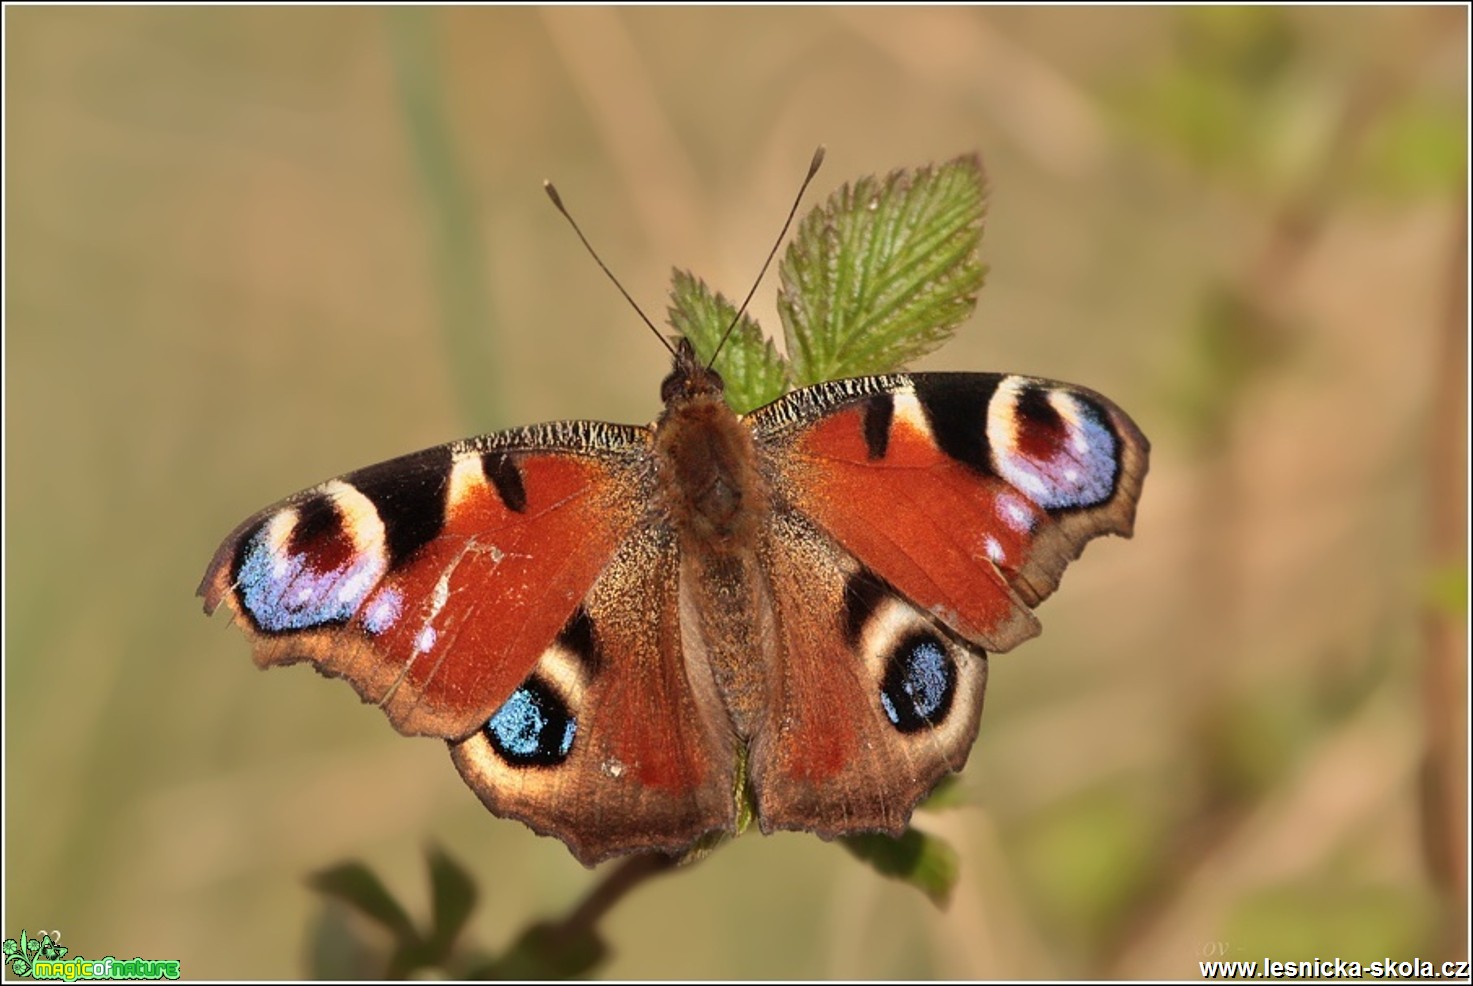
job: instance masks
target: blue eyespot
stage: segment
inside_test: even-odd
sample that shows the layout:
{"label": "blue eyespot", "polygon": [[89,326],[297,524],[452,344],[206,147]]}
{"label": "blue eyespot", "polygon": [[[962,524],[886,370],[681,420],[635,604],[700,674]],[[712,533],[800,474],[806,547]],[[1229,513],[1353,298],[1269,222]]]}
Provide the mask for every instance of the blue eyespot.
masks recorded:
{"label": "blue eyespot", "polygon": [[488,722],[485,731],[493,748],[507,762],[516,766],[551,766],[562,762],[570,754],[577,729],[576,719],[562,700],[540,679],[533,676],[517,689]]}
{"label": "blue eyespot", "polygon": [[890,656],[881,688],[880,701],[885,714],[901,733],[915,732],[925,727],[939,725],[949,712],[956,688],[956,668],[943,642],[933,634],[923,633],[907,637]]}
{"label": "blue eyespot", "polygon": [[1016,404],[1018,435],[1029,435],[1030,439],[994,450],[996,471],[1045,510],[1083,509],[1106,502],[1113,496],[1119,468],[1120,446],[1104,411],[1089,399],[1065,390],[1054,390],[1053,397],[1071,410],[1067,418],[1061,415],[1044,391],[1031,388],[1020,393]]}
{"label": "blue eyespot", "polygon": [[240,604],[263,632],[285,632],[339,624],[349,620],[384,572],[382,559],[371,553],[350,554],[325,572],[314,566],[317,556],[312,551],[332,544],[332,536],[323,536],[305,550],[293,550],[291,545],[272,545],[265,524],[241,547],[234,573]]}

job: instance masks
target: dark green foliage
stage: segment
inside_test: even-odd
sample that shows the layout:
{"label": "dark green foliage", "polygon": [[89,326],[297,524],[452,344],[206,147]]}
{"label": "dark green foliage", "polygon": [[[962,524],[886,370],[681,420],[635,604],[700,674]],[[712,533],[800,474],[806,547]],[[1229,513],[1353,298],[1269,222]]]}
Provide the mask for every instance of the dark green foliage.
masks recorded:
{"label": "dark green foliage", "polygon": [[404,908],[369,868],[356,861],[343,863],[315,874],[308,883],[317,891],[384,928],[392,943],[385,958],[371,945],[359,939],[347,922],[329,914],[319,925],[312,953],[315,975],[326,978],[343,978],[369,975],[401,980],[427,968],[456,969],[470,960],[458,959],[455,944],[478,898],[474,881],[464,868],[438,847],[430,847],[426,854],[431,886],[432,912],[430,927],[422,931],[415,925]]}

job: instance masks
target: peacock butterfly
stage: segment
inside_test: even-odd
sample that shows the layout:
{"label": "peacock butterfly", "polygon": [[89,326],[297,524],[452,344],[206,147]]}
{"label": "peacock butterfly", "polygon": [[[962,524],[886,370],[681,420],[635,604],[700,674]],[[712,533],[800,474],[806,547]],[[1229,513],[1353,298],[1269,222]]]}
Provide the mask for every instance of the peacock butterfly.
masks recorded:
{"label": "peacock butterfly", "polygon": [[584,865],[634,851],[684,852],[709,835],[733,831],[748,804],[764,832],[807,829],[825,838],[871,830],[899,834],[917,804],[944,775],[963,767],[978,730],[990,652],[1005,651],[1040,632],[1033,609],[1056,588],[1065,567],[1097,535],[1130,536],[1150,446],[1132,421],[1109,400],[1085,388],[1022,376],[986,373],[901,373],[837,380],[794,391],[742,416],[726,405],[721,377],[681,338],[660,394],[665,409],[649,427],[581,421],[529,426],[439,446],[359,470],[294,495],[244,521],[219,547],[199,588],[209,614],[223,603],[251,637],[259,666],[311,661],[323,675],[344,677],[402,733],[446,739],[457,770],[490,810],[562,840]]}

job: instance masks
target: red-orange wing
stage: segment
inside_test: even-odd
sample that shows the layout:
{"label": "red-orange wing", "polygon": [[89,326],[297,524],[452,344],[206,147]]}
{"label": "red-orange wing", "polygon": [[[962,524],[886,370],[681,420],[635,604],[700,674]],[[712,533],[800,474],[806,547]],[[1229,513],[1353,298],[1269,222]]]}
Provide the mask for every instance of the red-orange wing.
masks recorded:
{"label": "red-orange wing", "polygon": [[366,701],[380,704],[402,733],[460,739],[474,733],[515,691],[562,630],[645,509],[650,434],[648,429],[573,421],[512,431],[433,448],[360,470],[297,494],[247,520],[220,546],[199,588],[208,613],[223,603],[253,639],[256,662],[263,666],[310,660],[323,674],[347,678]]}
{"label": "red-orange wing", "polygon": [[810,518],[870,570],[964,638],[989,651],[1004,651],[1039,632],[1031,609],[1055,589],[1064,569],[1093,537],[1109,533],[1129,536],[1148,462],[1149,444],[1128,416],[1109,400],[1085,388],[1013,375],[931,373],[873,377],[822,384],[787,396],[748,416],[779,500]]}
{"label": "red-orange wing", "polygon": [[964,764],[977,731],[986,686],[987,651],[1006,650],[1039,631],[1031,608],[1055,589],[1064,568],[1091,538],[1106,533],[1129,535],[1147,464],[1148,444],[1128,417],[1105,398],[1081,388],[1021,377],[980,374],[917,374],[838,381],[791,394],[748,416],[775,503],[761,558],[775,619],[765,721],[752,739],[748,769],[762,829],[804,829],[828,836],[871,830],[898,833],[935,781]]}

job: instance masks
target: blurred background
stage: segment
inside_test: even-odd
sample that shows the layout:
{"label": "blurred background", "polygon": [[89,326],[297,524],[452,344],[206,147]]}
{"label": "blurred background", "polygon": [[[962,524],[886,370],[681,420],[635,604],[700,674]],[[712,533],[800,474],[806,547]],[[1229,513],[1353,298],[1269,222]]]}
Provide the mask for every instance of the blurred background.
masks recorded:
{"label": "blurred background", "polygon": [[[76,955],[181,959],[187,978],[304,976],[324,911],[305,876],[346,858],[364,860],[418,913],[428,910],[422,847],[438,842],[473,871],[482,894],[467,937],[494,952],[531,921],[565,912],[598,880],[555,842],[485,813],[434,740],[404,740],[346,687],[301,668],[257,673],[243,635],[202,615],[193,591],[218,542],[246,514],[327,476],[467,434],[560,417],[650,421],[667,360],[580,248],[537,186],[548,176],[636,298],[658,315],[672,264],[690,268],[730,295],[747,289],[816,144],[829,147],[810,205],[848,179],[980,150],[990,171],[989,276],[974,319],[924,367],[1026,372],[1090,385],[1131,412],[1155,446],[1134,540],[1095,543],[1042,610],[1044,636],[995,661],[982,731],[962,780],[967,806],[918,818],[961,851],[963,878],[946,912],[812,836],[746,837],[690,869],[639,888],[605,922],[614,977],[1194,977],[1199,959],[1466,957],[1467,11],[1461,8],[1239,9],[6,9],[5,937],[56,927]],[[776,331],[771,275],[753,310]]]}

